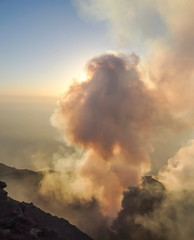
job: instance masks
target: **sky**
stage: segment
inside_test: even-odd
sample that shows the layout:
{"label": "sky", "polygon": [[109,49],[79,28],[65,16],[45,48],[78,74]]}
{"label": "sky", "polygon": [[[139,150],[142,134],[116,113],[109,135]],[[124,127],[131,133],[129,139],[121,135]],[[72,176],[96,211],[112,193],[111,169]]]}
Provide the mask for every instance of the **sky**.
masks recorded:
{"label": "sky", "polygon": [[1,0],[0,3],[0,67],[0,82],[1,86],[0,95],[29,96],[58,96],[72,79],[78,77],[81,73],[88,59],[105,51],[113,50],[114,46],[118,48],[110,39],[106,30],[106,24],[95,21],[90,21],[79,14],[74,4],[69,0],[59,0],[55,1],[47,0],[28,0],[30,1],[20,0],[16,1],[12,0]]}

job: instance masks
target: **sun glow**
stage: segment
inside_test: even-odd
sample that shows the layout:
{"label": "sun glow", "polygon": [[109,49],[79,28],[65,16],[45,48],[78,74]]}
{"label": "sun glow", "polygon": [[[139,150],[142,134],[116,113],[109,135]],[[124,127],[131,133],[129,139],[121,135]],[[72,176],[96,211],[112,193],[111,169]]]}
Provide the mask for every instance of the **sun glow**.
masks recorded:
{"label": "sun glow", "polygon": [[87,81],[88,77],[88,75],[85,71],[81,71],[78,75],[78,77],[76,79],[77,82],[81,83]]}

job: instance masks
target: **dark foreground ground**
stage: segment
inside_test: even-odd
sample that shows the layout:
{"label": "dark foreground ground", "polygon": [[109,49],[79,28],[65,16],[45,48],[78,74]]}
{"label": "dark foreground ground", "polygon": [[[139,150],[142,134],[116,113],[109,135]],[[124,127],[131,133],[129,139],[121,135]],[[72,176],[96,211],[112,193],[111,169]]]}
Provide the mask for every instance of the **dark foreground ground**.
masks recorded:
{"label": "dark foreground ground", "polygon": [[19,202],[7,196],[7,192],[3,189],[7,186],[5,183],[0,181],[0,239],[3,240],[92,240],[89,236],[82,232],[77,228],[69,223],[67,220],[53,216],[50,214],[46,213],[32,204],[32,203]]}

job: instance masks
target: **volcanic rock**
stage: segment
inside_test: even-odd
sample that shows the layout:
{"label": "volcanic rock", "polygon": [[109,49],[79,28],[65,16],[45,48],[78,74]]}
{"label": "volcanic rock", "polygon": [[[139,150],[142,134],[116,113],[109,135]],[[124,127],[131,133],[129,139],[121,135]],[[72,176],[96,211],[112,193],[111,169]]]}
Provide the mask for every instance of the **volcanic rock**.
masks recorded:
{"label": "volcanic rock", "polygon": [[9,197],[7,197],[7,192],[3,190],[6,186],[5,182],[0,182],[0,239],[3,240],[50,240],[92,240],[89,236],[79,230],[79,229],[72,225],[66,220],[52,215],[45,212],[33,205],[33,203],[28,203],[16,201]]}

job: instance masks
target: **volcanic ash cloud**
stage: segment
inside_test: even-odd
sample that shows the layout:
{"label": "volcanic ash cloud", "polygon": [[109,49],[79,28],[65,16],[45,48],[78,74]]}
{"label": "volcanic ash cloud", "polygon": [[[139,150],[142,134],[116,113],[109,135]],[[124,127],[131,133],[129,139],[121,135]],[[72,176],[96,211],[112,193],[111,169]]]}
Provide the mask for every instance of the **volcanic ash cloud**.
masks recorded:
{"label": "volcanic ash cloud", "polygon": [[66,140],[75,145],[82,147],[86,153],[79,166],[77,172],[80,178],[84,178],[90,181],[93,193],[100,201],[102,210],[105,214],[114,215],[119,210],[122,191],[128,186],[138,183],[143,173],[149,170],[150,166],[149,154],[153,149],[150,141],[155,127],[162,123],[165,114],[159,109],[157,100],[141,79],[138,69],[139,58],[134,54],[129,56],[118,54],[104,54],[89,61],[86,66],[87,80],[83,82],[74,82],[69,88],[59,102],[59,106],[52,118],[53,124],[63,132]]}

